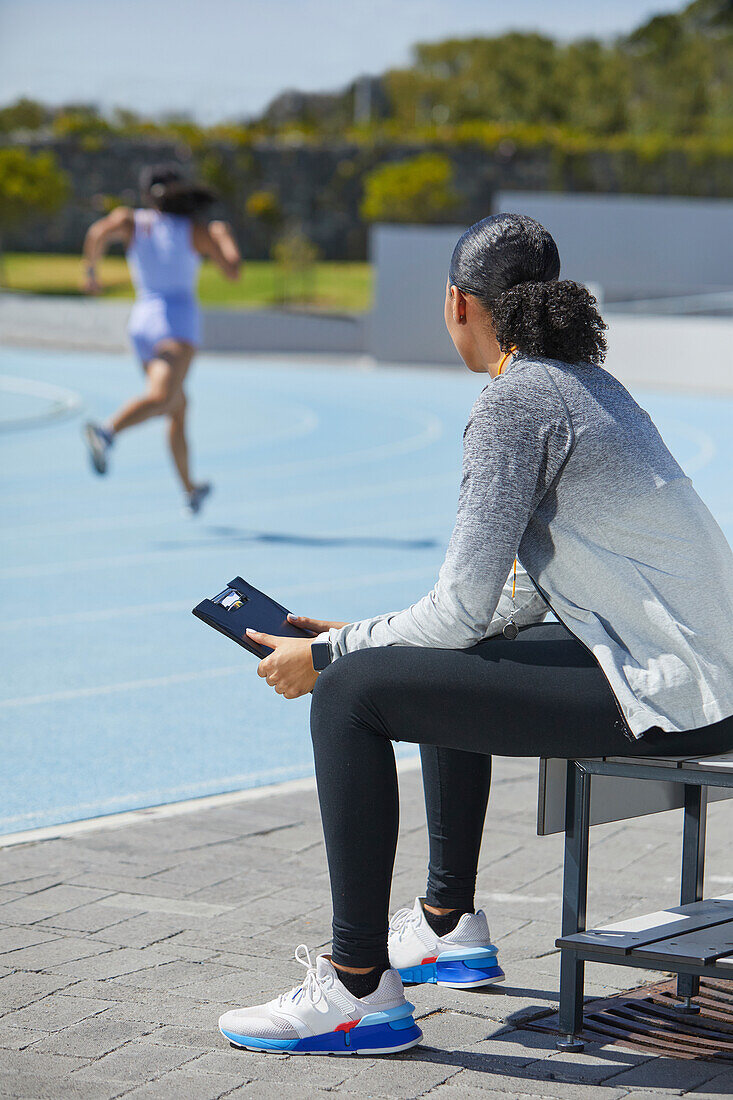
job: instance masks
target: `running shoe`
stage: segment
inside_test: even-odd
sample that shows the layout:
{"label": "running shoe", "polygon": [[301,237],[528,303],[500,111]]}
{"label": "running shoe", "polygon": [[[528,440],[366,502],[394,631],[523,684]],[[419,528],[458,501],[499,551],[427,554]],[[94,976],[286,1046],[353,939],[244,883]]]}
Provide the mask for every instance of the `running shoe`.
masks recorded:
{"label": "running shoe", "polygon": [[413,1019],[414,1006],[406,1000],[399,975],[392,969],[385,971],[375,992],[361,999],[355,998],[339,979],[338,972],[326,955],[318,956],[314,965],[308,948],[302,944],[295,950],[295,957],[307,970],[302,984],[266,1004],[225,1012],[219,1020],[219,1030],[234,1046],[252,1051],[297,1054],[385,1054],[407,1050],[420,1042],[423,1034]]}
{"label": "running shoe", "polygon": [[195,486],[193,490],[185,494],[185,509],[188,514],[195,515],[199,512],[204,501],[212,491],[212,487],[210,483],[203,483],[200,485]]}
{"label": "running shoe", "polygon": [[442,937],[437,936],[428,923],[423,906],[425,898],[416,898],[413,909],[405,908],[398,910],[390,920],[389,943],[389,956],[391,964],[406,983],[429,983],[452,988],[478,988],[503,981],[506,976],[497,961],[497,948],[491,944],[490,931],[485,913],[481,910],[473,914],[464,914],[453,931]]}
{"label": "running shoe", "polygon": [[107,430],[100,425],[93,422],[86,422],[83,431],[83,437],[88,447],[92,466],[96,473],[102,475],[107,472],[107,455],[112,443],[113,437]]}

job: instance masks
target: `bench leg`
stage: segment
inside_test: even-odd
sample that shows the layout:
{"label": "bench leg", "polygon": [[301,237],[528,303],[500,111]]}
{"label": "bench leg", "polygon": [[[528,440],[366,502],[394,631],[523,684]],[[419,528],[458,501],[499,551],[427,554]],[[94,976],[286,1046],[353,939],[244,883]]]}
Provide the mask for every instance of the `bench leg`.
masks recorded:
{"label": "bench leg", "polygon": [[[567,776],[562,926],[562,935],[567,936],[585,930],[586,920],[589,832],[590,787],[591,777],[573,761],[568,761]],[[574,951],[561,949],[559,1029],[560,1035],[556,1044],[558,1049],[577,1052],[584,1050],[584,1043],[578,1036],[583,1026],[584,963]]]}
{"label": "bench leg", "polygon": [[[684,813],[681,880],[681,905],[690,904],[703,899],[703,889],[706,831],[707,788],[685,784],[684,789]],[[679,1010],[690,1013],[700,1012],[699,1006],[693,1004],[691,999],[699,993],[699,976],[684,974],[677,977],[677,995],[681,1002],[678,1006]]]}

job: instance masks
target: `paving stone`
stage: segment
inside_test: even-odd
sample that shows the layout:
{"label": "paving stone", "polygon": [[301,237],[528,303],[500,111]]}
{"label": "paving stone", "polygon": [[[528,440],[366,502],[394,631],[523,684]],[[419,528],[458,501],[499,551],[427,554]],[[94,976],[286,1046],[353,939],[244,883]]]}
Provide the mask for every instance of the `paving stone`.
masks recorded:
{"label": "paving stone", "polygon": [[73,1075],[51,1077],[22,1072],[9,1077],[0,1077],[0,1097],[16,1100],[116,1100],[130,1090],[129,1082],[115,1082],[89,1077],[83,1082],[75,1081]]}
{"label": "paving stone", "polygon": [[11,923],[30,924],[40,919],[65,913],[98,900],[104,896],[106,891],[67,885],[56,885],[40,890],[13,901],[5,902],[0,908],[0,921]]}
{"label": "paving stone", "polygon": [[[661,1057],[646,1060],[643,1064],[616,1075],[612,1080],[613,1085],[619,1087],[631,1087],[639,1089],[670,1089],[685,1092],[695,1089],[715,1076],[719,1068],[714,1063]],[[733,1081],[733,1075],[728,1080]]]}
{"label": "paving stone", "polygon": [[51,887],[66,885],[69,881],[66,876],[60,876],[55,870],[53,873],[34,875],[26,879],[20,880],[5,888],[11,890],[18,896],[29,896],[46,890]]}
{"label": "paving stone", "polygon": [[200,1048],[200,1053],[207,1053],[211,1050],[213,1042],[218,1042],[218,1034],[215,1030],[216,1022],[210,1013],[205,1019],[205,1026],[197,1026],[165,1024],[154,1031],[149,1037],[152,1041],[168,1045]]}
{"label": "paving stone", "polygon": [[40,944],[53,942],[57,937],[52,934],[36,928],[26,928],[18,926],[5,926],[0,928],[0,957],[8,952]]}
{"label": "paving stone", "polygon": [[0,1016],[12,1010],[21,1008],[50,994],[65,987],[69,984],[68,980],[47,975],[22,972],[14,972],[0,980]]}
{"label": "paving stone", "polygon": [[[203,1073],[210,1074],[240,1075],[242,1080],[292,1083],[304,1083],[304,1074],[307,1073],[308,1086],[336,1088],[353,1075],[351,1059],[322,1057],[308,1058],[274,1054],[262,1054],[234,1049],[227,1044],[225,1049],[215,1050],[197,1058],[186,1067],[191,1074]],[[220,1037],[220,1043],[226,1042]]]}
{"label": "paving stone", "polygon": [[[534,1071],[534,1064],[525,1065],[518,1061],[496,1059],[494,1062],[479,1070],[466,1068],[450,1081],[463,1096],[470,1089],[482,1094],[484,1090],[500,1092],[509,1097],[520,1096],[552,1097],[561,1100],[575,1098],[582,1100],[608,1100],[626,1095],[626,1089],[600,1083],[591,1077],[569,1080],[561,1075],[557,1077],[537,1076]],[[435,1095],[444,1096],[440,1089],[435,1089]]]}
{"label": "paving stone", "polygon": [[552,1091],[546,1087],[546,1082],[527,1082],[521,1079],[505,1078],[505,1088],[501,1088],[496,1085],[471,1085],[466,1083],[466,1074],[462,1072],[447,1083],[432,1090],[429,1095],[440,1100],[510,1100],[524,1100],[529,1097],[548,1096],[582,1100],[631,1100],[625,1089],[616,1089],[603,1086],[594,1086],[590,1093],[587,1085],[559,1085],[556,1091]]}
{"label": "paving stone", "polygon": [[[47,1036],[46,1032],[37,1029],[23,1028],[17,1028],[3,1022],[0,1026],[0,1048],[6,1050],[22,1050],[41,1041]],[[12,1017],[5,1017],[6,1021]]]}
{"label": "paving stone", "polygon": [[703,1084],[691,1090],[688,1094],[700,1100],[719,1100],[720,1097],[728,1097],[733,1096],[733,1067],[727,1069],[722,1073],[716,1075]]}
{"label": "paving stone", "polygon": [[96,1058],[117,1049],[133,1039],[138,1038],[155,1030],[157,1024],[124,1022],[98,1015],[94,1017],[66,1027],[56,1032],[38,1038],[34,1045],[34,1051],[41,1053],[72,1055],[91,1059]]}
{"label": "paving stone", "polygon": [[100,942],[135,948],[142,948],[166,941],[188,929],[188,922],[186,918],[173,916],[168,914],[151,914],[142,912],[131,916],[127,914],[124,919],[99,931],[94,938]]}
{"label": "paving stone", "polygon": [[[232,1092],[225,1093],[227,1100],[231,1097],[240,1100],[247,1098],[251,1100],[305,1100],[316,1100],[327,1097],[333,1100],[333,1093],[337,1092],[337,1096],[358,1096],[355,1092],[348,1091],[345,1084],[336,1089],[318,1089],[308,1087],[307,1093],[303,1091],[303,1085],[271,1085],[264,1081],[252,1081],[250,1085],[244,1085]],[[370,1092],[369,1097],[376,1096],[375,1092]],[[361,1096],[366,1096],[362,1091]]]}
{"label": "paving stone", "polygon": [[456,1076],[462,1068],[451,1061],[450,1056],[432,1061],[423,1055],[419,1047],[400,1055],[393,1055],[388,1058],[376,1059],[362,1068],[360,1061],[348,1076],[348,1088],[353,1092],[367,1096],[396,1096],[406,1100],[418,1097]]}
{"label": "paving stone", "polygon": [[108,1008],[111,1003],[107,1000],[96,1000],[87,998],[58,995],[44,998],[14,1012],[3,1018],[5,1023],[15,1027],[39,1028],[43,1031],[53,1032],[77,1022],[96,1015]]}
{"label": "paving stone", "polygon": [[92,956],[110,951],[109,945],[101,944],[90,939],[73,936],[56,937],[32,946],[24,947],[2,956],[4,962],[16,968],[39,971],[54,967],[57,973],[64,973],[63,965],[72,962],[77,963],[82,959],[87,960]]}
{"label": "paving stone", "polygon": [[139,1084],[160,1076],[168,1070],[176,1068],[192,1059],[191,1049],[151,1043],[147,1038],[132,1041],[120,1048],[102,1056],[83,1068],[74,1071],[74,1078],[79,1082],[89,1082],[96,1078],[130,1081]]}
{"label": "paving stone", "polygon": [[180,956],[175,952],[157,946],[138,949],[120,948],[107,948],[103,953],[72,963],[54,966],[53,972],[62,975],[96,980],[123,976],[167,964],[180,961]]}
{"label": "paving stone", "polygon": [[103,901],[103,907],[109,907],[124,913],[125,909],[140,913],[166,913],[178,916],[199,916],[207,919],[218,916],[231,910],[232,904],[216,904],[180,898],[165,898],[150,894],[138,893],[126,893],[121,891],[110,895]]}
{"label": "paving stone", "polygon": [[112,1020],[122,1023],[127,1021],[145,1023],[153,1027],[163,1024],[174,1027],[189,1027],[208,1031],[214,1044],[218,1039],[217,1020],[224,1006],[213,1006],[170,995],[163,994],[149,999],[141,1000],[137,996],[129,1002],[121,1002],[112,1006],[99,1016],[99,1020]]}
{"label": "paving stone", "polygon": [[[114,908],[107,904],[95,903],[80,907],[76,909],[46,918],[38,922],[38,926],[51,930],[72,931],[90,933],[98,933],[128,918],[132,915],[129,908]],[[142,912],[143,908],[139,908],[137,912]]]}
{"label": "paving stone", "polygon": [[[194,1076],[186,1068],[170,1072],[152,1082],[135,1088],[125,1094],[125,1100],[215,1100],[231,1094],[238,1097],[242,1095],[240,1090],[247,1082],[239,1075],[214,1074],[208,1075],[199,1072]],[[333,1097],[332,1093],[313,1092],[309,1087],[307,1096],[321,1095]],[[299,1097],[303,1100],[306,1095],[300,1086]],[[260,1091],[249,1094],[264,1097],[264,1093]],[[263,1083],[258,1081],[257,1086],[261,1089]],[[273,1086],[279,1091],[282,1086]]]}
{"label": "paving stone", "polygon": [[184,885],[164,881],[155,875],[147,875],[143,877],[118,874],[108,872],[104,873],[97,868],[74,877],[73,884],[127,894],[135,894],[139,893],[146,896],[154,896],[174,898],[182,898],[195,889],[195,885],[190,884],[188,890]]}
{"label": "paving stone", "polygon": [[26,1073],[33,1076],[46,1076],[50,1078],[64,1075],[80,1067],[84,1067],[88,1061],[82,1057],[74,1057],[37,1053],[31,1048],[21,1051],[5,1051],[0,1062],[0,1077],[13,1077],[17,1074]]}
{"label": "paving stone", "polygon": [[207,998],[207,989],[219,981],[232,975],[232,968],[212,962],[180,961],[172,961],[150,968],[134,971],[109,980],[111,987],[124,986],[146,991],[177,989],[186,989],[190,986],[195,988],[194,996],[199,993],[203,998]]}
{"label": "paving stone", "polygon": [[490,1035],[503,1029],[491,1020],[451,1010],[431,1011],[423,1015],[416,1009],[415,1018],[424,1035],[423,1046],[445,1048],[456,1044],[463,1046],[485,1039]]}

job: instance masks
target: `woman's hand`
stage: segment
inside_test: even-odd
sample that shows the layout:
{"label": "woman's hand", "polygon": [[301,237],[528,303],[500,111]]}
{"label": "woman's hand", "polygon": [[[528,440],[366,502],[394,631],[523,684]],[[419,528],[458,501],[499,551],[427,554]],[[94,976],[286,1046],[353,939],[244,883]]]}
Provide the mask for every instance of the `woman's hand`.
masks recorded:
{"label": "woman's hand", "polygon": [[304,616],[300,616],[292,614],[288,614],[288,620],[292,625],[304,630],[312,632],[314,636],[318,635],[333,628],[338,629],[348,624],[344,622],[319,620]]}
{"label": "woman's hand", "polygon": [[274,651],[260,662],[257,671],[276,692],[288,699],[295,699],[312,691],[319,674],[313,669],[310,639],[306,639],[272,636],[249,629],[245,632],[252,640]]}

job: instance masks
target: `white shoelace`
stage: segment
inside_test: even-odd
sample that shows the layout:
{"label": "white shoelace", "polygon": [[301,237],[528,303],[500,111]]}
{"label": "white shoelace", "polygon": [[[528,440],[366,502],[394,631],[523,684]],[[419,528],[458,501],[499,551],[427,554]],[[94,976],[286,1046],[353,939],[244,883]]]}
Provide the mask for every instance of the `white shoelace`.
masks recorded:
{"label": "white shoelace", "polygon": [[295,959],[306,968],[306,976],[302,983],[288,992],[281,994],[277,999],[277,1005],[282,1006],[287,1002],[296,1004],[305,996],[314,1006],[325,995],[309,950],[305,944],[299,944],[294,953]]}
{"label": "white shoelace", "polygon": [[396,911],[393,915],[389,923],[390,930],[396,932],[399,940],[402,940],[407,932],[413,928],[417,928],[421,922],[421,916],[414,909],[408,908],[403,908]]}

